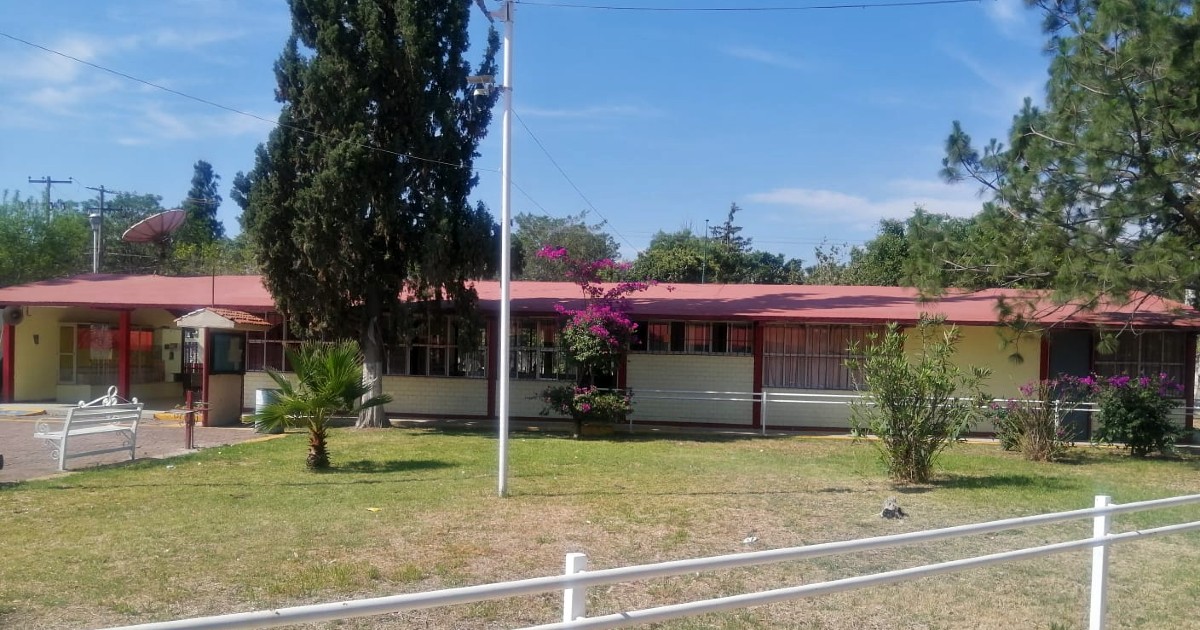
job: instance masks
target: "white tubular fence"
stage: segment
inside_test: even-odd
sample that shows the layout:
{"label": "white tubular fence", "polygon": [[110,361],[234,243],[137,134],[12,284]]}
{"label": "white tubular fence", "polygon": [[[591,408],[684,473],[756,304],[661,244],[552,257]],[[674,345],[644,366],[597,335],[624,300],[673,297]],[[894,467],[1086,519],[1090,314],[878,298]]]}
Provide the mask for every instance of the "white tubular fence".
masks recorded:
{"label": "white tubular fence", "polygon": [[[727,402],[747,402],[760,404],[760,432],[765,436],[769,423],[769,410],[772,405],[787,404],[847,406],[870,397],[853,393],[839,394],[831,393],[770,392],[705,391],[634,389],[634,400],[685,401],[720,403]],[[1072,405],[1068,411],[1092,414],[1098,411],[1098,406],[1090,401]],[[1181,420],[1187,416],[1200,413],[1200,407],[1187,407],[1181,406],[1172,411],[1173,416]],[[1029,403],[1030,401],[998,398],[988,401],[993,404],[1004,405],[1011,403]],[[729,429],[741,429],[751,426],[752,418],[745,424],[728,423]],[[794,425],[776,424],[777,428],[794,428]],[[627,422],[631,429],[636,423],[632,416]],[[648,420],[652,425],[655,420]]]}
{"label": "white tubular fence", "polygon": [[[244,629],[338,620],[557,591],[563,591],[563,621],[526,628],[530,630],[625,627],[918,579],[924,577],[1089,548],[1093,549],[1088,630],[1102,630],[1106,624],[1108,548],[1117,543],[1200,529],[1198,521],[1114,534],[1110,532],[1112,517],[1126,513],[1200,504],[1200,494],[1170,498],[1115,505],[1108,496],[1095,496],[1095,507],[1091,508],[863,539],[591,571],[586,570],[586,555],[575,553],[566,556],[566,574],[412,594],[232,614],[122,627],[118,630]],[[587,587],[693,573],[788,562],[922,543],[1092,518],[1094,535],[1090,538],[812,584],[624,612],[588,618],[584,615]]]}

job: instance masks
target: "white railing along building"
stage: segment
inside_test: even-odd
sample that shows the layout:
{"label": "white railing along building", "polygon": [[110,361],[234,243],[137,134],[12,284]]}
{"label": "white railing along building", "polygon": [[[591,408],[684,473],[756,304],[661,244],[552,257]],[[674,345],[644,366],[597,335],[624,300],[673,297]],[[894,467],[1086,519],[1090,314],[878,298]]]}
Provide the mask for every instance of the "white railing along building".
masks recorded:
{"label": "white railing along building", "polygon": [[[1107,573],[1109,548],[1116,543],[1190,531],[1200,531],[1200,521],[1190,522],[1114,534],[1110,531],[1113,516],[1132,512],[1200,504],[1200,494],[1117,505],[1112,504],[1109,496],[1097,496],[1093,508],[1046,514],[863,539],[591,571],[586,571],[586,555],[567,554],[565,575],[552,576],[419,593],[223,615],[122,627],[114,630],[197,630],[261,628],[371,616],[555,591],[563,591],[563,621],[525,629],[540,630],[618,628],[919,579],[923,577],[1092,548],[1089,630],[1104,629],[1107,603]],[[1083,519],[1093,519],[1093,536],[1088,538],[843,579],[586,618],[586,588],[599,585],[644,580],[700,572],[764,565],[902,546]]]}
{"label": "white railing along building", "polygon": [[[719,403],[730,402],[747,402],[760,404],[759,429],[762,434],[766,434],[770,421],[768,412],[772,405],[790,405],[794,404],[836,406],[849,406],[857,401],[869,399],[869,396],[853,393],[840,394],[828,393],[715,391],[636,389],[635,401],[649,400],[672,401],[694,401]],[[1090,401],[1072,405],[1070,410],[1089,414],[1098,412],[1098,406]],[[1171,413],[1180,418],[1200,413],[1200,407],[1178,407]],[[995,404],[1020,403],[1029,403],[1025,400],[996,398],[988,401]],[[742,428],[750,425],[728,424],[730,429]],[[632,417],[627,421],[631,429],[636,423]],[[790,425],[776,424],[781,427]]]}

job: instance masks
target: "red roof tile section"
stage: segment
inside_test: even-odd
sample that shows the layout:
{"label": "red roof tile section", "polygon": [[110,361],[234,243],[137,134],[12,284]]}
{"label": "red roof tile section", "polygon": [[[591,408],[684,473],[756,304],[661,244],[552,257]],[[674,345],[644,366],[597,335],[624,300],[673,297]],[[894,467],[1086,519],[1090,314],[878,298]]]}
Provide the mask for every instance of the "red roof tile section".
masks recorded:
{"label": "red roof tile section", "polygon": [[257,326],[272,327],[271,323],[260,317],[242,311],[220,308],[210,307],[206,309],[237,324],[241,324]]}
{"label": "red roof tile section", "polygon": [[[1200,314],[1180,303],[1143,295],[1130,304],[1101,306],[1091,311],[1056,305],[1034,293],[999,289],[970,293],[949,293],[932,302],[921,301],[915,289],[892,287],[777,285],[660,284],[632,298],[634,317],[715,320],[812,321],[843,323],[915,322],[922,313],[944,314],[949,322],[967,325],[992,325],[998,320],[998,299],[1035,304],[1033,319],[1045,324],[1060,323],[1200,328]],[[87,275],[0,289],[0,305],[87,306],[106,308],[159,308],[189,310],[208,307],[260,313],[274,310],[274,302],[258,276],[223,276],[187,277]],[[578,305],[582,300],[579,288],[570,282],[514,282],[512,286],[512,313],[516,316],[553,315],[555,304]],[[476,284],[482,310],[495,313],[499,309],[499,282],[480,282]]]}

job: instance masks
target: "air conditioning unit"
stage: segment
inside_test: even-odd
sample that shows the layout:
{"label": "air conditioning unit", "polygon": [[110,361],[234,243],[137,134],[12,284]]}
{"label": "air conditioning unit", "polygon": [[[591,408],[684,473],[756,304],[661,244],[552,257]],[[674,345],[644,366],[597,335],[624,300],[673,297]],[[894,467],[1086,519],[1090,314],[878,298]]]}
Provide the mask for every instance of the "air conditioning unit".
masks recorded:
{"label": "air conditioning unit", "polygon": [[10,325],[17,325],[23,322],[25,315],[24,309],[21,306],[11,305],[4,308],[0,313],[0,320],[3,324]]}

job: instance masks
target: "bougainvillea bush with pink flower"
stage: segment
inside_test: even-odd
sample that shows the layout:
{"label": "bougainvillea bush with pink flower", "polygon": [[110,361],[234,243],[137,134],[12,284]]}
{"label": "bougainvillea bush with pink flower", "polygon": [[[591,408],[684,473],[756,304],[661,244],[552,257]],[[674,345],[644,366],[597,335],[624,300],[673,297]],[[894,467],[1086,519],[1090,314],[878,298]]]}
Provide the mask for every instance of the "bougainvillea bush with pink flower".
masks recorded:
{"label": "bougainvillea bush with pink flower", "polygon": [[1144,457],[1155,451],[1164,455],[1170,453],[1182,432],[1180,427],[1171,420],[1171,411],[1179,405],[1184,392],[1184,387],[1164,373],[1156,376],[1132,376],[1120,375],[1106,378],[1092,377],[1098,411],[1097,427],[1093,441],[1109,444],[1124,444],[1133,456]]}
{"label": "bougainvillea bush with pink flower", "polygon": [[632,409],[631,393],[600,389],[596,387],[576,387],[567,385],[547,388],[542,395],[545,405],[544,414],[555,413],[574,419],[577,423],[576,438],[580,434],[583,422],[614,423],[623,420]]}
{"label": "bougainvillea bush with pink flower", "polygon": [[628,315],[630,305],[628,296],[648,289],[653,282],[614,280],[629,266],[609,259],[594,261],[579,261],[572,258],[564,247],[545,247],[537,253],[539,257],[562,264],[568,277],[580,287],[584,297],[584,308],[572,309],[556,304],[556,311],[563,317],[562,346],[568,362],[578,369],[577,384],[552,386],[542,392],[543,415],[556,414],[571,417],[575,422],[575,435],[580,438],[584,422],[614,422],[622,420],[632,410],[631,393],[597,388],[596,383],[597,376],[614,373],[636,329],[636,325]]}
{"label": "bougainvillea bush with pink flower", "polygon": [[1059,458],[1073,442],[1075,437],[1071,429],[1064,421],[1069,414],[1075,411],[1092,396],[1094,389],[1094,379],[1069,376],[1062,376],[1056,379],[1047,379],[1032,381],[1020,387],[1020,398],[1002,403],[992,403],[991,415],[995,425],[996,435],[1004,450],[1017,450],[1027,459],[1033,461],[1048,461]]}

